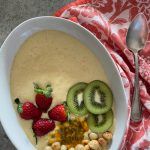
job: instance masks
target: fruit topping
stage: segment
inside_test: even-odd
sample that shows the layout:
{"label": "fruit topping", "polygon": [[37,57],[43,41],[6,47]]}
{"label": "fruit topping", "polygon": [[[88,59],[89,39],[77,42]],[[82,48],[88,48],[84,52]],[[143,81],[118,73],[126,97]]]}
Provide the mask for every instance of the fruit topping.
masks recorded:
{"label": "fruit topping", "polygon": [[113,122],[113,111],[111,110],[106,113],[101,115],[99,115],[89,114],[88,116],[87,123],[88,121],[88,125],[91,131],[94,132],[98,133],[102,133],[106,131],[112,126]]}
{"label": "fruit topping", "polygon": [[51,85],[47,85],[46,88],[47,89],[43,89],[38,86],[38,84],[34,83],[34,90],[36,94],[35,99],[37,105],[39,109],[43,112],[47,112],[47,111],[50,107],[53,99],[51,93],[52,95],[52,90]]}
{"label": "fruit topping", "polygon": [[107,112],[111,109],[113,101],[113,96],[111,90],[106,83],[103,82],[98,80],[96,80],[91,82],[87,85],[87,86],[85,90],[83,95],[84,99],[84,103],[89,112],[91,112],[93,114],[103,114]]}
{"label": "fruit topping", "polygon": [[69,109],[70,112],[76,115],[82,116],[87,114],[88,112],[84,104],[83,95],[83,93],[87,85],[87,83],[81,82],[80,82],[76,84],[71,87],[68,92],[67,97],[67,105]]}
{"label": "fruit topping", "polygon": [[63,122],[67,121],[67,111],[64,104],[59,104],[61,105],[58,105],[51,109],[48,113],[49,118],[53,120]]}
{"label": "fruit topping", "polygon": [[38,120],[34,122],[33,123],[32,128],[36,136],[42,136],[53,130],[54,130],[55,126],[55,122],[52,120],[44,118]]}
{"label": "fruit topping", "polygon": [[27,100],[27,102],[23,103],[22,104],[18,98],[14,100],[16,101],[15,102],[18,106],[17,105],[17,110],[21,117],[22,118],[26,120],[30,120],[31,119],[36,120],[40,118],[42,113],[41,112],[35,105]]}

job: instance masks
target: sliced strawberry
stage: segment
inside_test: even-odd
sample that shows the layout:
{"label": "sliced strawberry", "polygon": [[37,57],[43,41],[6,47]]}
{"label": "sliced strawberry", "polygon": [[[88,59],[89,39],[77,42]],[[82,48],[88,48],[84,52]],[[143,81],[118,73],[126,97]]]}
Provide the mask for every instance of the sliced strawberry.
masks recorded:
{"label": "sliced strawberry", "polygon": [[42,112],[48,112],[46,111],[50,108],[52,101],[52,95],[51,97],[52,89],[50,85],[48,85],[47,84],[46,89],[43,89],[39,87],[35,82],[34,85],[34,91],[37,93],[35,97],[35,100],[38,107]]}
{"label": "sliced strawberry", "polygon": [[36,136],[42,136],[53,130],[54,130],[55,126],[55,122],[52,120],[44,118],[43,118],[41,119],[40,119],[34,122],[33,123],[32,127],[33,131],[34,132]]}
{"label": "sliced strawberry", "polygon": [[42,113],[34,104],[28,101],[24,103],[21,103],[19,99],[17,99],[19,98],[15,99],[15,103],[18,105],[17,110],[21,117],[22,118],[26,120],[30,120],[31,119],[36,120],[40,118]]}
{"label": "sliced strawberry", "polygon": [[48,113],[50,119],[58,121],[63,122],[67,121],[67,112],[65,108],[65,105],[63,104],[59,104],[61,105],[58,105],[51,109]]}

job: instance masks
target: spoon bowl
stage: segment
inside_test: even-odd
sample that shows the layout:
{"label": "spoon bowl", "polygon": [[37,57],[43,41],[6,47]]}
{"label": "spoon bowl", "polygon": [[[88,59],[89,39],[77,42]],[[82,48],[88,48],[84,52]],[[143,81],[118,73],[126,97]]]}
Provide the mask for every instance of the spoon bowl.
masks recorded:
{"label": "spoon bowl", "polygon": [[127,33],[126,42],[127,46],[130,50],[134,52],[138,52],[140,50],[144,48],[145,44],[146,40],[147,42],[148,34],[148,27],[147,20],[144,14],[143,13],[139,13],[134,19],[130,25],[130,26]]}

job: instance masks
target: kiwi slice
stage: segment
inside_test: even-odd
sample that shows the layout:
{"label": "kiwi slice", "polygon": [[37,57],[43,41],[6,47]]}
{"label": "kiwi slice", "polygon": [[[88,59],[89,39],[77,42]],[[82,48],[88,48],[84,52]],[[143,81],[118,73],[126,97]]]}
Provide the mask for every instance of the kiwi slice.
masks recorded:
{"label": "kiwi slice", "polygon": [[[68,92],[67,97],[67,105],[71,113],[73,113],[73,114],[82,116],[87,114],[88,111],[87,110],[84,104],[83,96],[83,92],[85,89],[87,85],[87,83],[81,82],[80,82],[76,84],[71,87]],[[80,94],[81,98],[79,100],[79,96]]]}
{"label": "kiwi slice", "polygon": [[111,110],[110,110],[104,114],[100,115],[89,114],[87,119],[88,125],[88,126],[92,132],[101,133],[105,132],[106,131],[111,127],[113,123],[113,117],[114,119],[113,114],[112,108]]}
{"label": "kiwi slice", "polygon": [[[84,92],[84,103],[89,112],[93,113],[94,114],[103,114],[110,110],[112,106],[113,100],[113,96],[111,90],[106,83],[103,82],[98,80],[96,80],[91,82],[90,82],[86,88]],[[96,93],[99,97],[97,99],[96,97]]]}

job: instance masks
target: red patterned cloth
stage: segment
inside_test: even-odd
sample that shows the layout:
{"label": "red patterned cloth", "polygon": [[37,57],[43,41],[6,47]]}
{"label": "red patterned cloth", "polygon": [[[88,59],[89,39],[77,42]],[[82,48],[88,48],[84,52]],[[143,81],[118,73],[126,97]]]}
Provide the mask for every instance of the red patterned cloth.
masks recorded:
{"label": "red patterned cloth", "polygon": [[[121,145],[120,149],[129,150],[150,150],[150,0],[77,0],[60,9],[54,15],[66,18],[76,22],[80,24],[95,34],[100,41],[104,44],[114,60],[118,68],[123,81],[127,99],[128,99],[128,103],[129,117],[127,126],[127,130]],[[149,30],[149,36],[148,41],[144,50],[140,52],[139,56],[140,70],[140,93],[141,101],[143,105],[143,120],[139,123],[132,123],[130,120],[130,101],[133,93],[134,73],[134,59],[132,53],[126,48],[125,39],[126,32],[128,27],[130,23],[134,17],[138,12],[143,12],[146,16],[148,20]]]}

